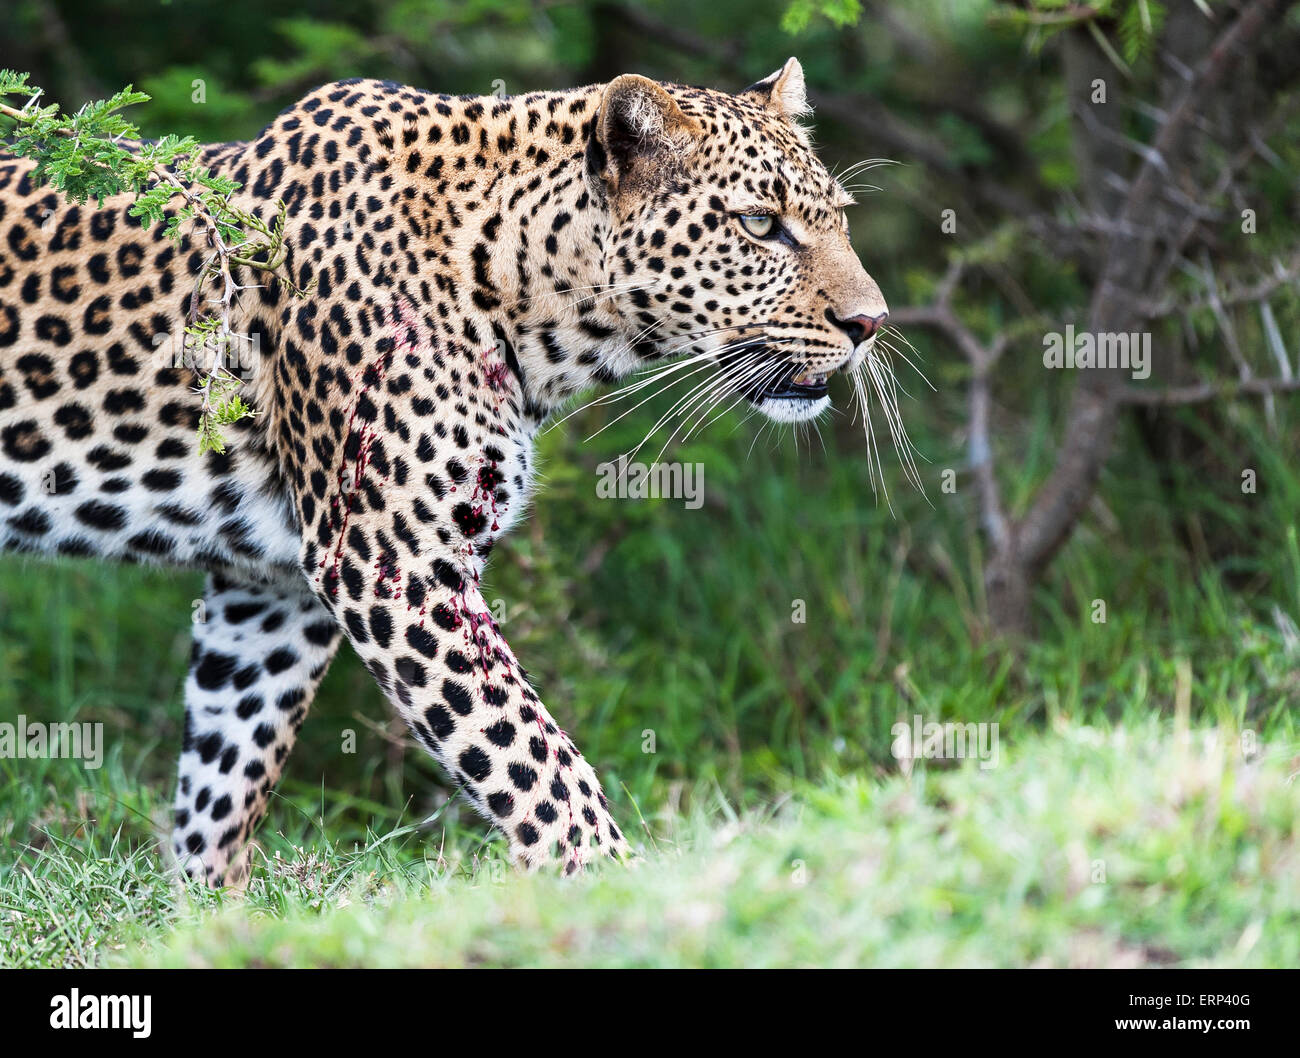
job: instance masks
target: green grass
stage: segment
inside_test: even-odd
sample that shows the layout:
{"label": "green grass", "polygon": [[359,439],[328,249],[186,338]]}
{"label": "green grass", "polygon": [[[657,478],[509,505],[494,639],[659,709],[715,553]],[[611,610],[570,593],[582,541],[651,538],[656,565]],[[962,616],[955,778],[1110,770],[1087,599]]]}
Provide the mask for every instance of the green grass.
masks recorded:
{"label": "green grass", "polygon": [[[535,513],[495,554],[484,596],[506,604],[505,631],[555,715],[599,768],[622,826],[645,844],[643,864],[564,885],[548,878],[500,878],[502,842],[450,794],[440,771],[395,729],[388,706],[346,647],[324,683],[259,837],[264,857],[243,902],[173,891],[154,849],[171,796],[195,575],[0,559],[0,719],[103,721],[108,755],[98,772],[66,760],[0,761],[0,962],[25,965],[83,965],[123,959],[230,963],[985,963],[1190,962],[1295,963],[1295,835],[1297,703],[1300,698],[1300,554],[1295,535],[1300,479],[1288,456],[1300,443],[1295,428],[1272,434],[1249,408],[1234,414],[1231,431],[1188,423],[1197,448],[1161,473],[1127,430],[1090,513],[1038,591],[1039,638],[1020,658],[981,638],[980,551],[964,477],[955,496],[938,490],[939,471],[960,465],[960,388],[947,384],[915,420],[928,467],[929,500],[894,487],[892,511],[871,501],[859,436],[840,418],[818,444],[751,445],[752,426],[725,421],[671,457],[705,463],[706,506],[596,501],[595,464],[627,448],[653,420],[634,416],[586,446],[602,409],[543,439],[544,482]],[[892,723],[914,715],[1000,725],[1005,765],[993,771],[928,769],[904,782],[890,753]],[[1269,748],[1265,764],[1207,770],[1154,736],[1176,723],[1256,738]],[[1025,424],[1009,495],[1018,503],[1048,467],[1054,410],[1044,397]],[[1144,732],[1122,749],[1082,745],[1083,728]],[[1100,856],[1109,864],[1107,884],[1078,886],[1078,866]],[[1240,467],[1258,470],[1259,493],[1240,493]],[[811,882],[790,883],[793,859],[804,859]],[[1106,601],[1106,623],[1091,621],[1094,599]],[[1277,403],[1280,421],[1300,407],[1291,397]],[[346,731],[356,732],[356,753],[339,752]]]}
{"label": "green grass", "polygon": [[1069,727],[1036,736],[1006,752],[996,769],[919,767],[909,776],[828,781],[767,814],[732,815],[723,806],[656,822],[657,844],[632,868],[610,866],[579,880],[512,874],[482,863],[472,871],[453,867],[410,832],[396,832],[355,851],[321,839],[314,847],[268,858],[243,894],[221,896],[175,887],[157,873],[148,850],[126,853],[98,828],[77,845],[52,844],[31,869],[1,878],[9,917],[6,962],[183,967],[302,966],[1115,966],[1280,966],[1300,963],[1300,806],[1289,783],[1296,763],[1273,746],[1248,763],[1233,731],[1207,729],[1179,738],[1151,723],[1140,731]]}

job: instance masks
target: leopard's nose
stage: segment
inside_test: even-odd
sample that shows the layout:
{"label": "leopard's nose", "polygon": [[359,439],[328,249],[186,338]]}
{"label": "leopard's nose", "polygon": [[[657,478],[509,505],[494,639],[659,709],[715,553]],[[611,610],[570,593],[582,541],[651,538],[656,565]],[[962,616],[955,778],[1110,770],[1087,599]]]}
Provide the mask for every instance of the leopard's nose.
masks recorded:
{"label": "leopard's nose", "polygon": [[825,313],[828,320],[847,334],[855,347],[873,337],[888,318],[888,312],[882,312],[876,316],[861,314],[842,319],[837,316],[828,308]]}

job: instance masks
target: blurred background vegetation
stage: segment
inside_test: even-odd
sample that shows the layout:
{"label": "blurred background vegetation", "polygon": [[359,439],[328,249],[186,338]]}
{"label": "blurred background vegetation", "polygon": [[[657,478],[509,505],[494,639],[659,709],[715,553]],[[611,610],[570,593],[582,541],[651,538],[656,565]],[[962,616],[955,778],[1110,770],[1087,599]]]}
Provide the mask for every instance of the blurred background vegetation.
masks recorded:
{"label": "blurred background vegetation", "polygon": [[[533,515],[494,554],[484,595],[505,606],[504,630],[553,711],[602,772],[621,819],[656,818],[703,800],[751,807],[828,777],[893,772],[889,727],[900,716],[1000,722],[1004,741],[1071,721],[1104,726],[1172,713],[1181,691],[1194,718],[1294,746],[1300,682],[1299,407],[1296,396],[1123,412],[1112,456],[1084,518],[1035,591],[1036,636],[1012,651],[985,633],[984,546],[966,466],[968,362],[935,334],[908,331],[933,390],[900,364],[904,416],[920,453],[927,495],[917,494],[887,455],[888,504],[871,489],[861,426],[836,413],[816,433],[776,431],[730,415],[664,457],[704,463],[706,506],[695,512],[676,501],[596,502],[596,465],[632,447],[665,408],[649,405],[587,442],[620,409],[594,408],[542,437],[542,485]],[[885,156],[850,215],[857,250],[895,308],[929,301],[954,252],[978,262],[959,292],[959,309],[976,332],[1013,334],[996,376],[997,448],[1014,459],[1001,472],[1008,508],[1020,509],[1050,469],[1073,377],[1042,370],[1042,344],[1016,327],[1027,320],[1081,321],[1092,280],[1066,246],[1020,224],[1022,207],[1064,217],[1090,190],[1078,163],[1060,37],[1042,11],[976,0],[631,2],[191,0],[9,0],[0,12],[0,66],[21,70],[68,108],[132,82],[154,97],[136,116],[145,131],[244,140],[310,86],[360,74],[457,94],[561,88],[629,72],[737,90],[799,55],[814,96],[816,137],[830,166]],[[8,849],[77,833],[83,819],[144,839],[170,799],[191,615],[201,576],[0,558],[0,716],[105,721],[110,756],[99,773],[65,761],[0,762],[0,840]],[[447,780],[404,736],[369,677],[345,647],[315,703],[262,834],[266,841],[350,840],[440,811]],[[1257,259],[1295,245],[1300,119],[1278,128],[1256,182]],[[1101,25],[1116,88],[1157,78],[1149,44],[1165,17],[1162,4],[1116,4]],[[1235,375],[1209,311],[1188,313],[1161,333],[1192,378]],[[1257,316],[1239,332],[1244,354],[1262,375],[1272,368]],[[1294,352],[1300,299],[1287,287],[1271,303]],[[450,805],[433,826],[479,839],[485,829]],[[1242,468],[1257,471],[1257,492],[1242,494]],[[357,731],[356,754],[339,753],[343,731]],[[941,230],[942,209],[957,210],[956,234]],[[1156,380],[1177,381],[1158,351]],[[957,470],[955,493],[940,488],[946,468]],[[1095,599],[1107,602],[1106,623],[1092,621]]]}

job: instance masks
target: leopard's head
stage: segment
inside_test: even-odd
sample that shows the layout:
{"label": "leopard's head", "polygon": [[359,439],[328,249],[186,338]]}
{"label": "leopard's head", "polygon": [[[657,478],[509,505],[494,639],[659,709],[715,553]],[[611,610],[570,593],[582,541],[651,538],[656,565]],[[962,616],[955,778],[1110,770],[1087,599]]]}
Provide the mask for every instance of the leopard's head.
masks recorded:
{"label": "leopard's head", "polygon": [[855,200],[820,161],[800,120],[808,111],[802,68],[793,57],[778,72],[737,94],[663,84],[635,75],[623,75],[604,88],[588,152],[588,170],[599,180],[610,216],[605,282],[635,334],[641,358],[692,355],[717,401],[747,399],[775,421],[797,422],[814,418],[830,406],[828,379],[834,372],[866,369],[887,315],[886,299],[851,247],[845,209]]}

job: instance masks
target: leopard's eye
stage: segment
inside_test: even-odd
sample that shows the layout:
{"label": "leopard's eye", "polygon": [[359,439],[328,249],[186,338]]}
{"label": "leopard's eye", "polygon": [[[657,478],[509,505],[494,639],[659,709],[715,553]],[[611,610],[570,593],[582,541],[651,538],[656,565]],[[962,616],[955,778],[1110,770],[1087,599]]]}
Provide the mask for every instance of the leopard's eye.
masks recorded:
{"label": "leopard's eye", "polygon": [[741,224],[747,232],[755,238],[764,239],[772,237],[777,230],[776,218],[771,215],[765,214],[741,214],[738,218]]}

